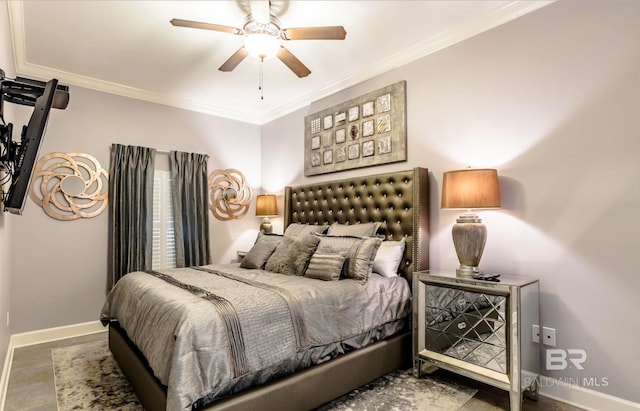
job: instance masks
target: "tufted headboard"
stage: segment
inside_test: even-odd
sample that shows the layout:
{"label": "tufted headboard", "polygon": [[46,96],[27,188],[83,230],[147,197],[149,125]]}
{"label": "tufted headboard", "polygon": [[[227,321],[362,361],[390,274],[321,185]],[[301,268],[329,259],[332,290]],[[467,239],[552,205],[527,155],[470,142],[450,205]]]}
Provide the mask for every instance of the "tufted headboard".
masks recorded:
{"label": "tufted headboard", "polygon": [[428,170],[423,168],[415,168],[410,170],[351,178],[299,186],[287,186],[285,190],[284,213],[284,228],[292,223],[315,224],[331,224],[335,222],[346,224],[373,222],[379,221],[383,223],[379,231],[388,240],[398,240],[405,238],[407,245],[401,267],[401,273],[412,285],[412,272],[429,269],[429,201]]}

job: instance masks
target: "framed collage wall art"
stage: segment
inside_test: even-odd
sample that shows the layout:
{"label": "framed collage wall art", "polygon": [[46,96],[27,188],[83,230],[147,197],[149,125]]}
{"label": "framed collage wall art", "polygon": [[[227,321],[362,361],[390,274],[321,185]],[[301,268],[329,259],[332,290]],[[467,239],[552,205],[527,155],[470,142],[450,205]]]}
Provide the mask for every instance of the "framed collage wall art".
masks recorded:
{"label": "framed collage wall art", "polygon": [[406,112],[406,81],[401,81],[305,117],[304,172],[305,176],[310,176],[357,168],[403,161],[407,160]]}

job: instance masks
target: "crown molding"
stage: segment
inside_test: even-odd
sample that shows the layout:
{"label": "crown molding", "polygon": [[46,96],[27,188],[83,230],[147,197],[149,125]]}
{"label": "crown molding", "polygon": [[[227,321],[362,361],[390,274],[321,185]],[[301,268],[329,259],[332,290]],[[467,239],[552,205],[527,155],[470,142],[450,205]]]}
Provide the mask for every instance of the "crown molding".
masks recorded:
{"label": "crown molding", "polygon": [[16,72],[22,75],[45,79],[53,76],[63,83],[136,99],[202,113],[252,124],[263,125],[309,105],[313,102],[412,62],[486,31],[518,18],[555,2],[554,1],[514,1],[485,15],[470,20],[377,62],[361,72],[338,81],[307,95],[289,102],[275,109],[258,116],[254,113],[239,112],[186,99],[173,95],[162,94],[55,69],[34,64],[27,62],[24,24],[23,1],[7,1],[16,68]]}

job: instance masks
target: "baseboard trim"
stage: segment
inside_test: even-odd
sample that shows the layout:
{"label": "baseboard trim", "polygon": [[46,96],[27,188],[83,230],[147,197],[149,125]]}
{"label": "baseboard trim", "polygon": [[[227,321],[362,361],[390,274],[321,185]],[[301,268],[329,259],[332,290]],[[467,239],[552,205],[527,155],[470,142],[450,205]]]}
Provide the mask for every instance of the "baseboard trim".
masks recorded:
{"label": "baseboard trim", "polygon": [[627,411],[636,411],[640,410],[640,404],[627,400],[573,384],[563,382],[551,377],[540,376],[540,395],[565,403],[590,411],[608,410]]}
{"label": "baseboard trim", "polygon": [[17,348],[37,344],[63,339],[76,337],[101,332],[106,332],[107,330],[98,320],[89,322],[40,330],[12,335],[11,340],[13,343],[13,348]]}

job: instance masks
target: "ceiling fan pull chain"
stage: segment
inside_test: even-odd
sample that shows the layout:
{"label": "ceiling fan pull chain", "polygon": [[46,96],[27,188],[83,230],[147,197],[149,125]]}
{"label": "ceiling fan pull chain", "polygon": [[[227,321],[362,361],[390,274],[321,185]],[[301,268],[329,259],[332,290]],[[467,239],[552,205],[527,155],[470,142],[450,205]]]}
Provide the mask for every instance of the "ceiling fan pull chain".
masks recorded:
{"label": "ceiling fan pull chain", "polygon": [[265,99],[263,97],[263,69],[264,59],[260,59],[259,78],[259,82],[260,98],[261,100]]}

